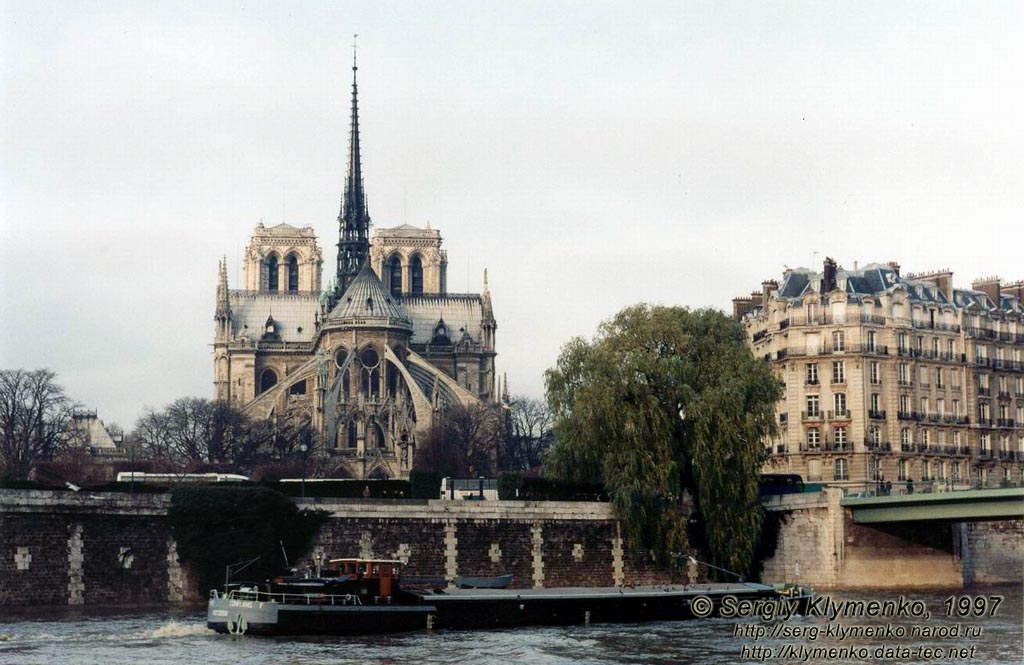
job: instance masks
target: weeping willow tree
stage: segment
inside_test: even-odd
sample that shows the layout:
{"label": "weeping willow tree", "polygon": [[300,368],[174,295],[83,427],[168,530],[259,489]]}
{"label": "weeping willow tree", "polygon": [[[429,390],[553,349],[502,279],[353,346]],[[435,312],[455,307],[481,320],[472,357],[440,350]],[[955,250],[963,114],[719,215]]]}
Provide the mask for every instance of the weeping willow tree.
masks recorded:
{"label": "weeping willow tree", "polygon": [[672,553],[690,549],[680,498],[684,490],[689,492],[706,527],[706,542],[692,544],[705,547],[714,564],[738,571],[748,571],[760,532],[762,513],[758,498],[758,479],[763,438],[775,433],[774,405],[782,394],[781,385],[765,363],[753,357],[745,344],[745,333],[740,324],[718,311],[643,305],[630,306],[602,325],[591,343],[577,337],[565,344],[555,367],[546,372],[547,399],[555,419],[555,443],[545,465],[545,472],[565,480],[577,482],[599,479],[605,483],[627,538],[654,550],[662,562]]}

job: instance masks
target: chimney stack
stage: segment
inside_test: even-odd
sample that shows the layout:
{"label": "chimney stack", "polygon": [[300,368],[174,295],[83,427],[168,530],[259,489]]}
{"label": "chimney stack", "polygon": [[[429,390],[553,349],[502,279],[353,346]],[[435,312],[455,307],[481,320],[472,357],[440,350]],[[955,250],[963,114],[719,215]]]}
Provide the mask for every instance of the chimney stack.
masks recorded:
{"label": "chimney stack", "polygon": [[836,284],[837,263],[831,258],[826,256],[823,266],[822,292],[826,294],[836,289],[837,283]]}
{"label": "chimney stack", "polygon": [[897,277],[900,277],[900,266],[898,262],[894,261],[888,261],[888,265],[895,273]]}
{"label": "chimney stack", "polygon": [[996,276],[974,280],[972,283],[972,289],[983,292],[992,300],[996,307],[1000,307],[1000,278]]}

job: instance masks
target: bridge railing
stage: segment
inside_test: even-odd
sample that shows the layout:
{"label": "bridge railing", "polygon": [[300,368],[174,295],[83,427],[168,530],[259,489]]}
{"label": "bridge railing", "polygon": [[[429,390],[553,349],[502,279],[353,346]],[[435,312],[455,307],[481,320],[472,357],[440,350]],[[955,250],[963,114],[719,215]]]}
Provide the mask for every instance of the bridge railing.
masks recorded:
{"label": "bridge railing", "polygon": [[903,496],[915,494],[926,494],[984,489],[992,489],[1021,487],[1023,483],[1010,481],[989,482],[985,484],[973,483],[965,479],[946,479],[938,480],[873,481],[842,486],[844,498],[869,498],[891,496]]}

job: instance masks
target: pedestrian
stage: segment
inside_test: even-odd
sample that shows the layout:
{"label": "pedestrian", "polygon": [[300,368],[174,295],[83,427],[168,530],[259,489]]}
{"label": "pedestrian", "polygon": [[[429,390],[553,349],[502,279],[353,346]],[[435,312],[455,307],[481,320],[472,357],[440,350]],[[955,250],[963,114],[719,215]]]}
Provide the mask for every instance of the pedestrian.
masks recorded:
{"label": "pedestrian", "polygon": [[362,494],[364,498],[370,498],[371,494],[370,486],[366,485],[365,484],[364,489]]}
{"label": "pedestrian", "polygon": [[891,495],[892,486],[892,482],[890,481],[886,481],[885,486],[885,494],[886,496]]}
{"label": "pedestrian", "polygon": [[914,482],[912,478],[908,476],[906,483],[906,494],[914,494]]}

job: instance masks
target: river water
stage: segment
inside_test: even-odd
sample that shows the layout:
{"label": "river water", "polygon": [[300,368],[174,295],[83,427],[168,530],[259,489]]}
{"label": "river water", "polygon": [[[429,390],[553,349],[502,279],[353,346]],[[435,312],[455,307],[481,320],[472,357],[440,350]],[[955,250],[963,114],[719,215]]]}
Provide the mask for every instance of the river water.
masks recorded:
{"label": "river water", "polygon": [[[1024,606],[1021,586],[933,591],[862,591],[827,594],[835,601],[908,598],[924,602],[932,618],[863,619],[847,617],[831,622],[848,626],[901,626],[910,631],[913,627],[960,626],[961,637],[925,637],[842,639],[836,636],[820,636],[816,639],[756,639],[737,633],[737,625],[774,626],[755,619],[713,619],[633,625],[604,625],[481,631],[443,631],[360,638],[281,639],[219,635],[205,628],[203,610],[70,610],[65,608],[21,612],[0,608],[0,665],[120,665],[182,665],[193,663],[295,664],[302,665],[357,663],[417,664],[422,663],[469,664],[514,663],[518,665],[619,664],[677,664],[753,662],[792,663],[872,663],[876,662],[986,664],[1024,662]],[[1003,595],[995,616],[960,619],[945,616],[944,600],[951,595]],[[877,652],[880,647],[974,648],[973,654],[957,657]],[[787,645],[828,648],[855,647],[869,650],[854,652],[854,657],[828,657],[822,653],[806,658],[791,651],[779,654]],[[822,617],[799,617],[787,622],[786,627],[828,627],[829,619]],[[973,638],[961,635],[968,626],[981,633]],[[772,648],[771,655],[750,650],[759,647]]]}

